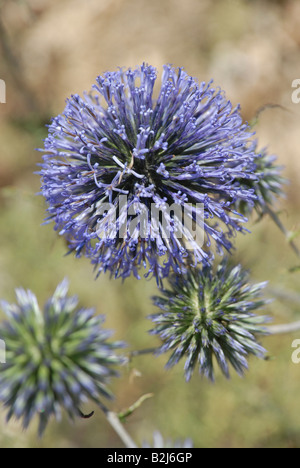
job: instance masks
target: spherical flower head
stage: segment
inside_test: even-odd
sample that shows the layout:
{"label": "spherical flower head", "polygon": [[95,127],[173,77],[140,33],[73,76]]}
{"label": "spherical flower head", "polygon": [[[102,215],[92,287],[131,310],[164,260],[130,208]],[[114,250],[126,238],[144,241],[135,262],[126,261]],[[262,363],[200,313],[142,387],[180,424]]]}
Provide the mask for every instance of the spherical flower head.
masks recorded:
{"label": "spherical flower head", "polygon": [[193,448],[193,442],[191,439],[187,439],[183,441],[177,441],[173,442],[173,441],[169,439],[165,440],[164,439],[162,435],[159,431],[155,431],[153,434],[153,443],[150,443],[146,441],[142,444],[142,448],[178,448],[176,449],[182,448],[186,449],[189,448]]}
{"label": "spherical flower head", "polygon": [[188,274],[171,278],[170,283],[171,289],[162,291],[162,296],[154,297],[154,303],[163,311],[150,317],[155,324],[155,328],[150,333],[160,336],[163,343],[159,350],[160,353],[172,351],[166,367],[174,366],[182,359],[186,359],[184,368],[186,379],[190,379],[197,365],[201,374],[214,381],[215,359],[225,376],[229,378],[229,364],[231,364],[238,374],[242,375],[248,367],[247,358],[250,354],[263,358],[266,351],[256,340],[257,335],[266,334],[266,329],[261,325],[267,321],[267,317],[254,314],[253,311],[264,306],[268,302],[259,296],[266,283],[252,285],[248,283],[248,273],[242,270],[241,265],[231,269],[225,259],[218,266],[214,273],[212,266],[207,266],[202,269],[191,270]]}
{"label": "spherical flower head", "polygon": [[[191,265],[206,263],[211,255],[211,240],[220,252],[232,249],[231,238],[239,231],[243,231],[246,219],[234,209],[238,200],[252,205],[256,197],[254,189],[239,181],[255,180],[255,154],[248,125],[243,123],[238,106],[234,109],[222,90],[213,87],[211,83],[199,83],[181,68],[176,69],[169,65],[164,66],[161,85],[157,85],[157,70],[145,64],[136,69],[120,70],[99,76],[92,92],[83,96],[74,95],[68,100],[64,112],[53,120],[45,143],[43,164],[40,173],[42,177],[42,192],[48,204],[49,221],[54,221],[56,230],[68,240],[69,249],[79,256],[84,255],[91,259],[98,273],[108,271],[116,277],[127,277],[132,274],[139,278],[139,269],[144,266],[145,274],[160,278],[167,277],[171,271],[181,274]],[[204,242],[199,241],[190,225],[195,224],[204,231]]]}
{"label": "spherical flower head", "polygon": [[107,342],[112,332],[102,329],[103,317],[94,315],[94,311],[90,309],[81,309],[77,307],[78,301],[76,297],[67,297],[68,285],[66,280],[58,286],[53,296],[46,304],[43,313],[40,309],[36,298],[31,291],[17,290],[17,304],[2,303],[2,308],[10,320],[1,324],[0,335],[6,345],[6,364],[1,365],[0,380],[0,399],[8,409],[7,420],[14,416],[18,419],[23,419],[23,427],[27,428],[33,417],[39,415],[39,433],[41,436],[52,414],[60,420],[61,409],[65,409],[71,418],[81,415],[80,406],[89,399],[98,404],[101,397],[111,398],[112,394],[107,386],[110,377],[119,375],[112,367],[123,364],[125,359],[115,354],[115,349],[124,345],[118,342]]}
{"label": "spherical flower head", "polygon": [[255,210],[260,217],[265,213],[267,206],[272,207],[278,197],[284,197],[283,185],[287,184],[287,180],[282,175],[283,167],[276,164],[276,155],[268,155],[266,148],[261,151],[257,151],[257,141],[253,141],[253,149],[255,152],[255,162],[256,166],[255,171],[256,179],[248,179],[240,181],[242,186],[249,189],[253,189],[256,195],[256,199],[253,204],[246,201],[237,200],[236,209],[247,217]]}

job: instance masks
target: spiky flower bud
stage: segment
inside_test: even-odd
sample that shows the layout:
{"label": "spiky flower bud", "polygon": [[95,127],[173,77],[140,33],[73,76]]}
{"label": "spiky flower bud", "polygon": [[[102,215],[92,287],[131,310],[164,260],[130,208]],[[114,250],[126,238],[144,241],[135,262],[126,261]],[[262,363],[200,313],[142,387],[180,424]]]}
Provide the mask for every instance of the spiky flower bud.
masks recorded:
{"label": "spiky flower bud", "polygon": [[51,416],[60,419],[61,409],[65,409],[72,420],[81,414],[80,407],[86,400],[92,400],[98,404],[101,397],[111,398],[112,394],[107,386],[110,377],[118,375],[113,366],[122,364],[125,359],[115,354],[115,349],[124,345],[119,342],[107,342],[112,333],[102,328],[104,317],[94,315],[93,309],[79,309],[77,297],[68,297],[68,283],[65,279],[57,288],[53,296],[48,300],[42,312],[33,293],[22,289],[16,290],[17,304],[2,303],[2,308],[10,320],[0,325],[0,337],[4,340],[6,348],[6,364],[0,365],[0,399],[8,409],[7,419],[10,420],[12,416],[23,420],[23,427],[27,428],[33,417],[39,415],[39,433],[41,436]]}
{"label": "spiky flower bud", "polygon": [[165,440],[164,439],[162,435],[159,431],[155,431],[153,434],[153,442],[152,444],[146,441],[142,444],[142,448],[185,448],[185,449],[189,448],[193,448],[193,442],[191,439],[187,439],[183,441],[177,441],[173,442],[173,441],[169,439]]}
{"label": "spiky flower bud", "polygon": [[253,147],[256,154],[255,161],[256,167],[254,172],[256,176],[256,179],[241,179],[240,183],[244,188],[253,189],[257,197],[254,203],[248,203],[247,201],[237,200],[236,207],[238,211],[246,216],[250,215],[254,209],[260,216],[264,214],[266,206],[272,206],[276,200],[276,198],[284,196],[283,185],[287,183],[287,181],[282,175],[283,167],[276,165],[276,156],[267,154],[266,148],[259,152],[257,150],[257,142],[254,140]]}
{"label": "spiky flower bud", "polygon": [[170,281],[171,289],[162,291],[163,296],[154,298],[154,304],[160,308],[162,312],[150,316],[156,326],[150,333],[159,335],[163,342],[159,350],[160,353],[172,351],[166,367],[174,366],[183,358],[187,359],[184,366],[186,379],[190,379],[195,367],[199,366],[200,373],[213,380],[214,376],[214,357],[225,375],[229,378],[229,363],[241,376],[248,367],[247,358],[249,354],[264,358],[265,350],[256,340],[256,336],[267,333],[262,324],[267,321],[267,317],[256,315],[252,312],[261,308],[268,302],[259,296],[266,283],[252,285],[248,283],[248,273],[242,270],[241,265],[231,269],[225,259],[214,272],[212,266],[206,266],[202,269],[191,270],[185,276],[173,276]]}

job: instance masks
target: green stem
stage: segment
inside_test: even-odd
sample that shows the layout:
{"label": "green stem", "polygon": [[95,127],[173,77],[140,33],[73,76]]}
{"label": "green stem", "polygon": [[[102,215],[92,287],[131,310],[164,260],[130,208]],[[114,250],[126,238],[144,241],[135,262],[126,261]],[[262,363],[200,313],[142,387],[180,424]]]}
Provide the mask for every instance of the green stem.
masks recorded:
{"label": "green stem", "polygon": [[137,356],[147,354],[154,354],[160,348],[145,348],[147,349],[143,349],[130,352],[129,357],[130,359]]}
{"label": "green stem", "polygon": [[111,426],[120,438],[124,444],[127,448],[138,448],[137,446],[120,421],[120,420],[117,414],[109,410],[103,403],[99,403],[99,405],[101,409],[105,415],[107,420]]}

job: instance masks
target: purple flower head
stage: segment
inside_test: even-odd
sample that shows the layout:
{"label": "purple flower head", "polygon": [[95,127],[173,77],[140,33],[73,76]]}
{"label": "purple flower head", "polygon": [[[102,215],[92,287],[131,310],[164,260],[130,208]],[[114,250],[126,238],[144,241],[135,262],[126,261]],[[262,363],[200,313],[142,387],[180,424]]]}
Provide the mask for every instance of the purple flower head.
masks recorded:
{"label": "purple flower head", "polygon": [[[136,69],[120,70],[99,76],[92,92],[81,97],[74,95],[68,100],[63,114],[53,119],[45,145],[42,169],[42,192],[48,204],[48,221],[54,220],[56,230],[68,240],[69,249],[79,256],[84,255],[91,259],[98,273],[108,271],[116,277],[126,278],[132,274],[139,278],[139,271],[141,267],[158,279],[168,276],[172,270],[181,275],[188,266],[205,263],[211,258],[211,240],[219,253],[232,248],[231,238],[239,231],[243,231],[246,219],[236,211],[237,201],[252,205],[256,199],[255,191],[249,181],[255,181],[255,155],[248,126],[242,122],[239,107],[234,109],[221,90],[213,88],[211,83],[199,83],[182,69],[176,69],[169,65],[164,66],[161,86],[158,90],[156,69],[145,64]],[[179,215],[169,209],[174,205],[185,211],[185,218],[203,230],[204,242],[198,241]],[[158,214],[153,221],[152,207]]]}

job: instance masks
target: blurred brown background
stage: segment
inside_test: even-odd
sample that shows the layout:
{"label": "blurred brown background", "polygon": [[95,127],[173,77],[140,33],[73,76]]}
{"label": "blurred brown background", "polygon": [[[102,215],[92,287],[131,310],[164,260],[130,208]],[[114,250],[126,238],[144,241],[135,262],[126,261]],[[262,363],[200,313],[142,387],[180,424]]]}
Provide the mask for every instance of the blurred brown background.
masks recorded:
{"label": "blurred brown background", "polygon": [[[0,297],[14,300],[14,288],[21,285],[35,291],[41,302],[51,294],[57,282],[67,275],[71,281],[71,292],[79,295],[84,306],[96,306],[98,312],[107,314],[107,326],[116,330],[116,337],[127,340],[136,349],[157,343],[146,333],[151,325],[144,317],[153,311],[150,296],[157,291],[154,282],[128,280],[124,284],[104,276],[95,281],[89,261],[64,258],[65,246],[49,226],[41,227],[45,207],[41,198],[34,195],[39,189],[39,177],[33,174],[42,156],[33,150],[41,145],[46,134],[45,123],[63,110],[65,98],[72,94],[89,90],[97,75],[120,66],[131,67],[147,62],[160,68],[165,62],[183,67],[200,81],[214,79],[215,84],[225,89],[227,96],[234,104],[241,103],[244,118],[250,122],[262,107],[270,105],[260,116],[256,128],[261,147],[266,145],[285,167],[284,174],[291,182],[286,188],[287,198],[277,206],[288,231],[299,231],[300,148],[299,143],[300,105],[292,104],[292,81],[300,77],[300,0],[23,0],[1,0],[0,5],[0,79],[5,80],[7,88],[6,104],[0,104]],[[190,384],[185,384],[180,367],[169,373],[163,369],[165,358],[139,357],[113,386],[117,397],[112,407],[117,411],[131,404],[144,393],[153,392],[154,396],[128,420],[128,429],[138,442],[150,438],[153,430],[159,429],[165,437],[177,438],[192,437],[197,447],[300,447],[299,367],[291,363],[291,344],[296,335],[264,339],[272,359],[267,362],[251,361],[251,370],[245,379],[233,378],[228,383],[220,376],[214,386],[195,375]],[[269,295],[284,288],[297,293],[299,289],[298,261],[276,227],[267,219],[259,224],[251,223],[252,234],[238,239],[236,259],[252,270],[254,280],[270,280]],[[121,444],[100,413],[89,421],[53,423],[42,441],[36,440],[35,427],[24,433],[18,423],[4,424],[4,412],[0,410],[0,447],[117,447]],[[278,322],[296,319],[300,312],[297,301],[277,299],[268,311]],[[141,375],[132,379],[133,368]]]}

